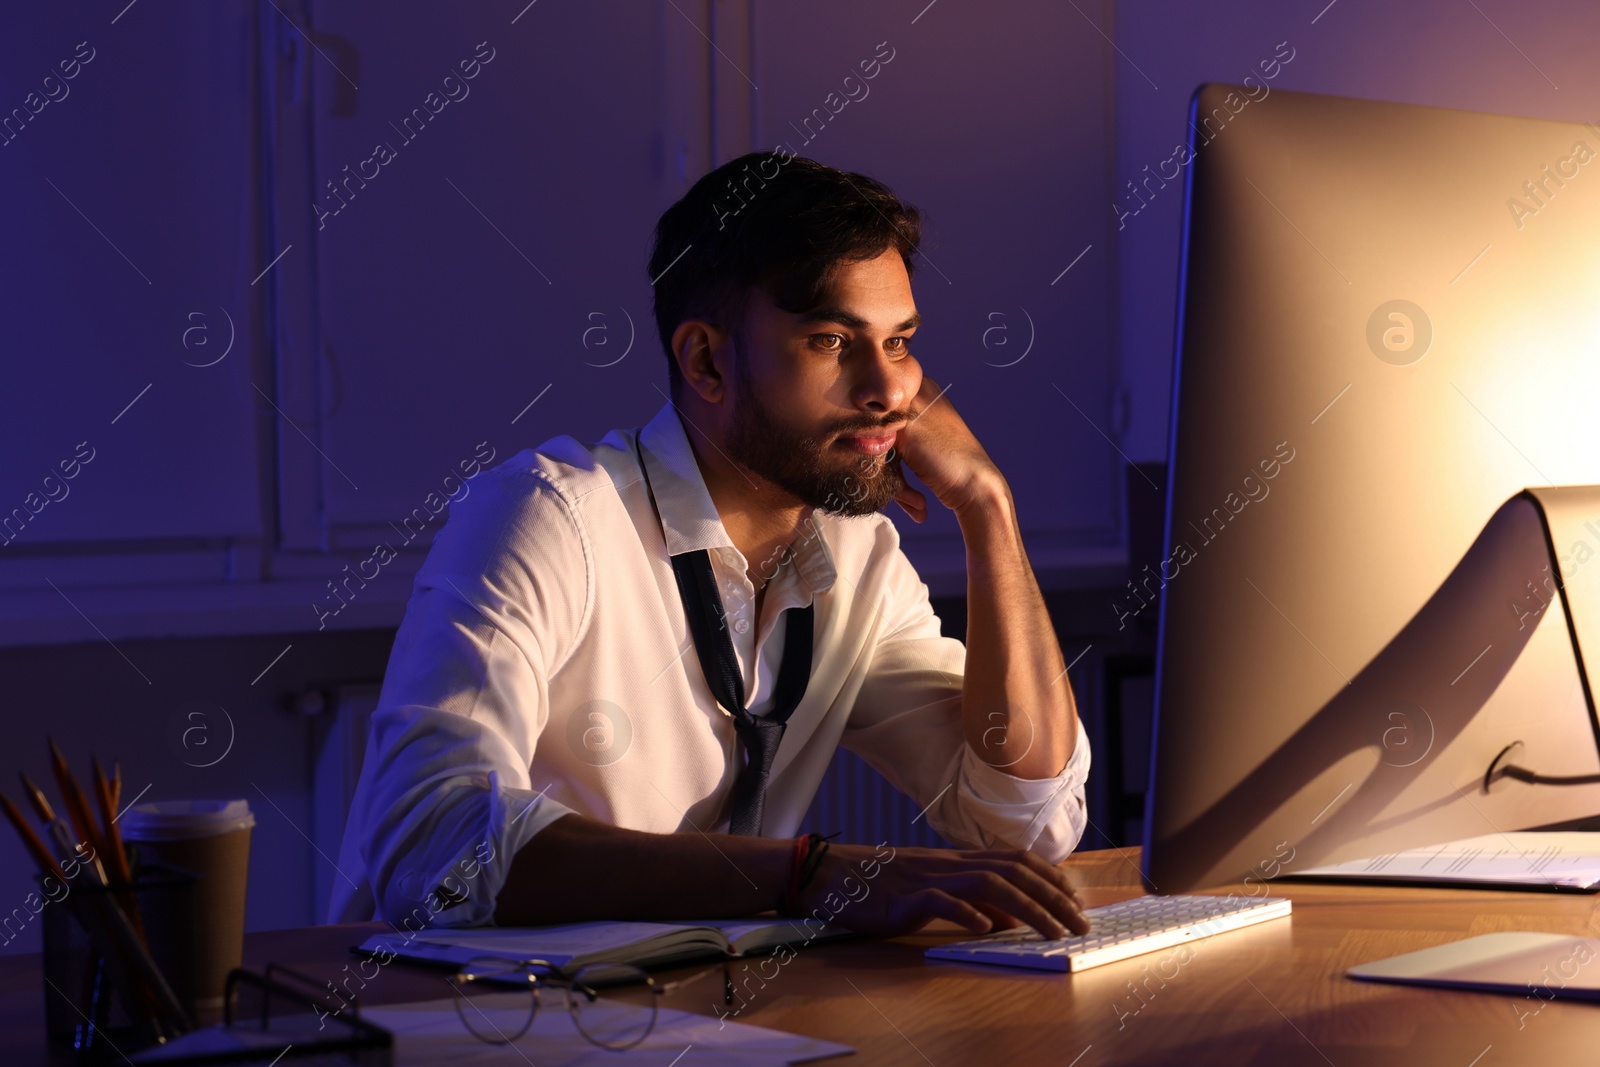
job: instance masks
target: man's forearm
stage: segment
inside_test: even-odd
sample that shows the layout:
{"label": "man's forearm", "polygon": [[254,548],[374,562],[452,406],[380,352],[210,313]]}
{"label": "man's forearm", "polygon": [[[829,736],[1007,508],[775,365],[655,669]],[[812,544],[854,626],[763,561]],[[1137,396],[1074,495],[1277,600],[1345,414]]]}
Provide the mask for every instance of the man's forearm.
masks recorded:
{"label": "man's forearm", "polygon": [[[517,854],[500,895],[494,920],[504,926],[600,920],[664,921],[744,917],[772,908],[788,880],[793,840],[693,833],[645,833],[620,829],[577,814],[567,814],[541,831]],[[951,920],[976,934],[1026,921],[1049,940],[1089,931],[1080,901],[1063,871],[1026,852],[914,848],[836,844],[830,848],[798,899],[798,910],[808,917],[865,932],[893,935],[909,933],[933,919]]]}
{"label": "man's forearm", "polygon": [[965,540],[968,581],[966,656],[962,701],[966,741],[983,760],[1017,777],[1037,779],[1059,775],[1075,748],[1078,727],[1075,704],[1059,644],[1023,547],[1011,492],[1002,479],[956,513]]}
{"label": "man's forearm", "polygon": [[661,834],[623,829],[573,813],[545,827],[516,854],[496,903],[495,922],[505,926],[600,920],[664,921],[701,918],[732,918],[756,914],[775,907],[786,882],[793,846],[790,840],[720,834],[679,833]]}

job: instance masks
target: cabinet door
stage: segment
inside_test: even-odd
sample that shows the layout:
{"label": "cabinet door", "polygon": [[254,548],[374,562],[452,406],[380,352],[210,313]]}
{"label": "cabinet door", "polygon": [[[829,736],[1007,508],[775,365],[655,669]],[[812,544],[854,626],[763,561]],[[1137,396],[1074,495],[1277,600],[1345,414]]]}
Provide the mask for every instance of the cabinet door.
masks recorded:
{"label": "cabinet door", "polygon": [[312,37],[326,54],[312,58],[308,228],[315,250],[314,338],[307,350],[286,352],[285,395],[316,433],[325,457],[289,439],[283,453],[285,534],[291,545],[423,547],[444,519],[437,507],[466,463],[491,451],[495,462],[562,432],[589,441],[618,426],[641,426],[664,401],[665,366],[653,325],[646,264],[655,218],[699,174],[705,157],[705,40],[668,5],[609,1],[509,7],[414,5],[403,19],[384,8],[314,3]]}
{"label": "cabinet door", "polygon": [[0,200],[9,206],[0,221],[0,319],[5,325],[0,371],[0,588],[39,587],[49,592],[41,574],[68,585],[222,576],[221,539],[257,540],[261,533],[257,401],[250,382],[269,365],[262,341],[260,288],[251,284],[266,263],[257,236],[258,173],[254,5],[221,0],[202,5],[86,9],[78,5],[24,5],[0,14]]}

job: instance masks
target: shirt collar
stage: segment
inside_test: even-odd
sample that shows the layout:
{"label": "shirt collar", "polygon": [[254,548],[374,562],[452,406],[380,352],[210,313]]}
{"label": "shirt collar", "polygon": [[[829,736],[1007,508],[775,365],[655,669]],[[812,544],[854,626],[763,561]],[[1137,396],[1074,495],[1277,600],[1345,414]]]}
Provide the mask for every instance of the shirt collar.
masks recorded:
{"label": "shirt collar", "polygon": [[[682,420],[669,400],[640,431],[638,437],[661,519],[668,554],[673,556],[697,550],[737,549],[729,536],[707,488]],[[837,570],[825,536],[832,517],[814,508],[794,541],[793,563],[797,573],[814,594],[824,592],[834,584]]]}

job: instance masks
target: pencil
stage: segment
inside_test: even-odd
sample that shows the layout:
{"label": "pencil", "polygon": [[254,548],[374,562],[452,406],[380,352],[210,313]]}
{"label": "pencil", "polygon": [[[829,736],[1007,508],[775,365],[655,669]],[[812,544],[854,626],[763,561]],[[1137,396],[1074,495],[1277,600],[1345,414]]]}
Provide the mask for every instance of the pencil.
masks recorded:
{"label": "pencil", "polygon": [[117,826],[111,787],[96,756],[91,756],[94,793],[100,815],[102,841],[109,854],[109,863],[117,881],[126,883],[131,880],[126,856]]}
{"label": "pencil", "polygon": [[92,866],[97,869],[102,881],[106,880],[100,855],[106,851],[96,832],[87,798],[71,771],[59,748],[51,738],[47,738],[53,762],[53,771],[66,809],[75,832],[81,841],[93,850]]}
{"label": "pencil", "polygon": [[132,887],[132,874],[117,825],[110,785],[97,758],[91,755],[94,791],[101,817],[101,837],[108,854],[106,862],[119,901],[141,943],[148,947],[148,939]]}
{"label": "pencil", "polygon": [[56,816],[43,791],[29,778],[25,772],[18,772],[24,788],[26,798],[37,814],[41,821],[47,824],[55,821]]}
{"label": "pencil", "polygon": [[38,835],[28,823],[20,809],[4,794],[0,794],[0,806],[22,839],[25,847],[31,854],[42,872],[54,876],[65,884],[66,878],[61,868]]}

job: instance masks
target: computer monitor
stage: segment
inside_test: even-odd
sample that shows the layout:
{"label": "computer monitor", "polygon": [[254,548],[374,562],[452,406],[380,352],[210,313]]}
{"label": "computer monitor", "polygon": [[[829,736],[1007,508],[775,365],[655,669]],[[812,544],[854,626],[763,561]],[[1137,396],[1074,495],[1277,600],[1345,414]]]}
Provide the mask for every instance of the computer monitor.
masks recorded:
{"label": "computer monitor", "polygon": [[1552,826],[1600,813],[1600,785],[1550,786],[1483,779],[1494,758],[1515,741],[1518,762],[1546,775],[1584,776],[1600,770],[1600,735],[1555,571],[1592,586],[1600,575],[1600,493],[1524,495],[1525,487],[1600,484],[1600,128],[1310,94],[1203,85],[1192,98],[1188,156],[1173,155],[1186,187],[1164,559],[1124,592],[1133,604],[1160,598],[1156,710],[1143,869],[1148,888],[1164,894],[1244,880],[1260,883],[1301,868],[1500,831]]}

